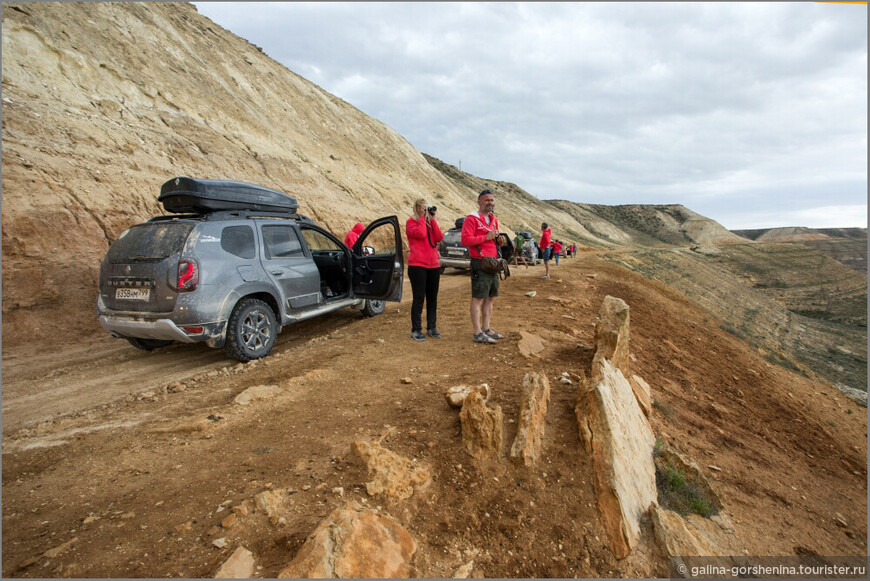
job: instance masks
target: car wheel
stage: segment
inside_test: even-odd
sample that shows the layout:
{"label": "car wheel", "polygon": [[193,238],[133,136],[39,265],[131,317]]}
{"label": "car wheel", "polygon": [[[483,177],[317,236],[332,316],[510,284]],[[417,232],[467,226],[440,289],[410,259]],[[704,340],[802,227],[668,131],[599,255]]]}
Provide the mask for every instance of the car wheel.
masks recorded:
{"label": "car wheel", "polygon": [[170,345],[174,342],[171,340],[167,340],[147,339],[127,337],[127,341],[134,347],[146,351],[150,351],[154,349]]}
{"label": "car wheel", "polygon": [[256,299],[247,299],[238,303],[232,313],[228,322],[225,350],[230,357],[239,361],[244,362],[264,357],[270,353],[275,343],[277,334],[277,323],[275,315],[271,308],[263,301]]}
{"label": "car wheel", "polygon": [[370,317],[378,315],[384,312],[385,308],[385,301],[379,300],[367,299],[363,308],[362,311],[365,316]]}

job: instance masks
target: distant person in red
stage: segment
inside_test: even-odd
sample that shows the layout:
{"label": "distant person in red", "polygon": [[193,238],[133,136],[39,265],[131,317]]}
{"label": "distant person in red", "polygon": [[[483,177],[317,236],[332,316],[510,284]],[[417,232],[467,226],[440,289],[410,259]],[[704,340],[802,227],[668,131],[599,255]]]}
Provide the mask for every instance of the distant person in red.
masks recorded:
{"label": "distant person in red", "polygon": [[560,240],[556,240],[553,244],[553,253],[555,257],[555,262],[557,266],[559,263],[559,259],[561,251],[563,247]]}
{"label": "distant person in red", "polygon": [[412,290],[411,322],[412,326],[411,337],[419,342],[427,339],[422,332],[422,311],[425,300],[426,310],[427,336],[438,339],[443,338],[436,326],[437,308],[437,298],[440,281],[440,258],[438,247],[443,238],[443,234],[435,219],[436,210],[435,206],[427,206],[425,199],[419,199],[415,202],[413,216],[406,221],[406,234],[409,244],[408,267],[408,276]]}
{"label": "distant person in red", "polygon": [[486,256],[496,258],[500,256],[497,242],[499,223],[493,213],[495,205],[493,192],[485,188],[478,196],[479,211],[468,214],[463,224],[461,235],[461,244],[468,248],[470,259],[472,295],[470,309],[473,331],[473,342],[491,344],[505,337],[491,328],[491,317],[495,299],[498,295],[499,287],[499,275],[485,272],[481,269],[482,256]]}
{"label": "distant person in red", "polygon": [[542,233],[539,245],[540,249],[543,254],[542,258],[543,258],[545,269],[545,274],[541,278],[546,279],[550,279],[549,268],[549,262],[551,255],[551,231],[548,227],[548,223],[542,223],[541,227]]}
{"label": "distant person in red", "polygon": [[353,227],[347,234],[344,239],[344,243],[348,248],[352,248],[358,239],[360,234],[365,230],[365,226],[361,223],[356,223]]}

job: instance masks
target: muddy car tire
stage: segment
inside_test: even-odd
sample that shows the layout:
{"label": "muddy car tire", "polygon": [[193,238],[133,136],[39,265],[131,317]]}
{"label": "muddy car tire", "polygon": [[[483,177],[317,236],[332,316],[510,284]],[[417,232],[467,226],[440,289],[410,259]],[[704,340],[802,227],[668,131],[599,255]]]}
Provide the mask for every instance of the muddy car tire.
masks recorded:
{"label": "muddy car tire", "polygon": [[370,317],[378,315],[384,312],[386,303],[385,301],[379,300],[367,299],[363,308],[362,312],[366,317]]}
{"label": "muddy car tire", "polygon": [[264,357],[269,354],[274,346],[278,331],[276,318],[272,309],[263,301],[256,299],[246,299],[237,304],[228,322],[225,350],[230,357],[239,361],[245,362]]}
{"label": "muddy car tire", "polygon": [[174,342],[170,340],[146,339],[127,337],[127,341],[134,347],[146,351],[151,351],[158,348],[170,345]]}

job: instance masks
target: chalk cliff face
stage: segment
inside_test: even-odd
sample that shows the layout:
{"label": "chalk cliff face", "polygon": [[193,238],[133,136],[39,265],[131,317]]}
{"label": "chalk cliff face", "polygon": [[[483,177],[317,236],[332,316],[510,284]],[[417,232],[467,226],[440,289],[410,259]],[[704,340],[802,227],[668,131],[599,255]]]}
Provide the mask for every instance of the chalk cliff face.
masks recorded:
{"label": "chalk cliff face", "polygon": [[178,175],[254,182],[296,195],[302,212],[341,236],[354,223],[390,214],[409,215],[412,201],[422,196],[459,215],[473,209],[473,197],[432,168],[418,151],[392,129],[286,69],[246,41],[223,30],[185,3],[27,3],[3,6],[2,114],[3,130],[3,290],[4,344],[17,343],[20,334],[9,331],[17,322],[31,327],[30,335],[54,332],[39,314],[64,312],[75,321],[68,331],[93,329],[98,265],[110,242],[127,226],[163,212],[156,199],[161,182]]}

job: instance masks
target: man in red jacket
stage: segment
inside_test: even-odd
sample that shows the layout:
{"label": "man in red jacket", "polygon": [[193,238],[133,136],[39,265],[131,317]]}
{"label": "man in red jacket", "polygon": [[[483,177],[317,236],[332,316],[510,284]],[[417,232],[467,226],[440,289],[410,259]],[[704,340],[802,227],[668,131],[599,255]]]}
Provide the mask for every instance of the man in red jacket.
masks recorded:
{"label": "man in red jacket", "polygon": [[549,279],[549,261],[551,257],[551,231],[548,227],[548,223],[542,223],[541,227],[542,231],[542,234],[539,245],[540,249],[543,254],[542,258],[543,258],[545,269],[545,274],[540,278]]}
{"label": "man in red jacket", "polygon": [[482,272],[480,266],[482,256],[499,257],[496,240],[498,233],[498,221],[494,214],[494,194],[486,188],[478,196],[479,211],[468,214],[463,224],[461,235],[461,244],[469,249],[471,269],[472,294],[470,312],[473,329],[473,342],[492,344],[505,337],[491,329],[491,321],[494,299],[498,296],[499,284],[499,275]]}

